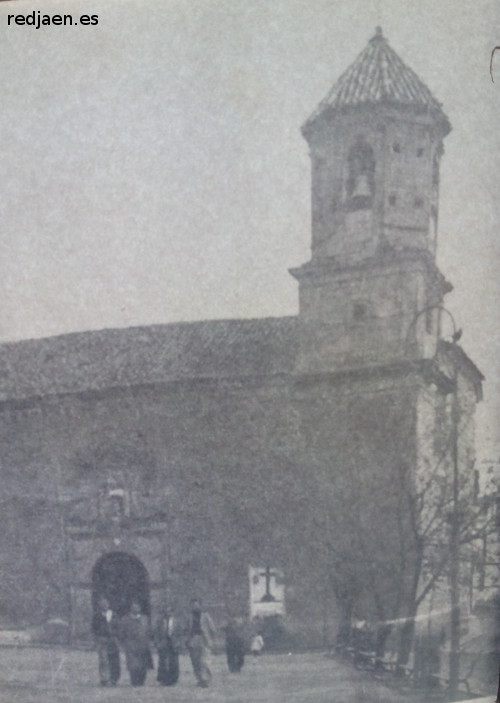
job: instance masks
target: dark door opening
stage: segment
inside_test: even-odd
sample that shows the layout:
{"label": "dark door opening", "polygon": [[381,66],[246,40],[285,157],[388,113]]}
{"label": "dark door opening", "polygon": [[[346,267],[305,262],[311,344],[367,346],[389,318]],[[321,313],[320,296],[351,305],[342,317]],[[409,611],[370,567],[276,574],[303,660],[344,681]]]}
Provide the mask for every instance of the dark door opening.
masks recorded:
{"label": "dark door opening", "polygon": [[139,559],[132,555],[122,552],[111,552],[101,557],[96,563],[92,572],[92,607],[96,610],[99,598],[105,596],[109,602],[112,609],[121,617],[129,612],[130,606],[133,601],[138,601],[144,614],[150,615],[150,603],[149,580],[147,570]]}

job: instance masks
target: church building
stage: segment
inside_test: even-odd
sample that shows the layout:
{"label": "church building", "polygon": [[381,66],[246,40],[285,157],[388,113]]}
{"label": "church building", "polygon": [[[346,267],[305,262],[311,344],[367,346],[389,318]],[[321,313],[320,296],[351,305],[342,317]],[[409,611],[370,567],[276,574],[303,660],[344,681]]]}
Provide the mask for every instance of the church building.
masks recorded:
{"label": "church building", "polygon": [[56,616],[67,618],[74,638],[86,637],[95,600],[104,593],[120,613],[126,612],[132,598],[139,598],[145,611],[154,614],[166,599],[184,609],[192,596],[200,597],[220,625],[228,614],[281,613],[289,630],[311,641],[343,618],[357,616],[383,620],[414,615],[415,591],[429,576],[422,568],[422,530],[452,472],[467,484],[474,461],[474,409],[481,396],[482,375],[458,344],[458,333],[443,301],[451,286],[436,265],[440,163],[450,124],[438,101],[378,31],[301,127],[310,152],[312,231],[310,260],[289,271],[298,283],[299,313],[291,317],[203,321],[85,332],[0,345],[0,449],[2,500],[0,611],[27,625]]}

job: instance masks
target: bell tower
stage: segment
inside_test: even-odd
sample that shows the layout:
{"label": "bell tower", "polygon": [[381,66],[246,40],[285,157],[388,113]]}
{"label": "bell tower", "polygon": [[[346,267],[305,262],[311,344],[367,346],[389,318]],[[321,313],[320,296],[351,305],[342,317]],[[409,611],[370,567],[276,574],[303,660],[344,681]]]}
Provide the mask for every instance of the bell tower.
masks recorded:
{"label": "bell tower", "polygon": [[[438,211],[439,168],[444,139],[451,127],[439,103],[412,70],[406,66],[389,45],[379,27],[375,35],[355,61],[344,73],[302,127],[302,132],[309,146],[312,172],[312,236],[310,261],[290,273],[299,281],[300,315],[303,327],[303,340],[300,366],[315,370],[371,363],[393,361],[409,355],[433,356],[438,338],[438,315],[436,309],[451,288],[435,265]],[[426,316],[418,314],[425,309],[430,310]]]}

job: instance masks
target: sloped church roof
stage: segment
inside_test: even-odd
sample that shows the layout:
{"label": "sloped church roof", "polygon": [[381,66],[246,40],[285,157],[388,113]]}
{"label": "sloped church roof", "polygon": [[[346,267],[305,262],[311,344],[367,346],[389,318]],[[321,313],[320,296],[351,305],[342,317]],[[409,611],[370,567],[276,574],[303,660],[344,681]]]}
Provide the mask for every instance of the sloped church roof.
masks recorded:
{"label": "sloped church roof", "polygon": [[369,105],[385,104],[408,108],[418,112],[430,113],[445,124],[445,133],[450,132],[450,126],[440,104],[412,69],[407,66],[389,45],[379,26],[366,47],[341,76],[305,123],[305,129],[326,111],[341,111],[347,108]]}
{"label": "sloped church roof", "polygon": [[189,379],[213,379],[225,377],[241,377],[286,373],[292,370],[297,340],[297,318],[291,317],[240,320],[217,320],[81,332],[46,338],[0,344],[0,402],[53,394],[74,393],[145,384],[164,383]]}

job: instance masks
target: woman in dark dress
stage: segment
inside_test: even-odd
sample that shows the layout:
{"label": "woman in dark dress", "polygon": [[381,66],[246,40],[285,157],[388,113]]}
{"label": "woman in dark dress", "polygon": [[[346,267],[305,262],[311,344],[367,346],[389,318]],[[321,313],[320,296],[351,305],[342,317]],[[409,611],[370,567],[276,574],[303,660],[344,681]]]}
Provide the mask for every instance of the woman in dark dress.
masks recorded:
{"label": "woman in dark dress", "polygon": [[235,618],[231,618],[224,629],[225,633],[226,649],[226,655],[229,671],[233,673],[239,673],[244,663],[246,647],[245,639],[241,623]]}
{"label": "woman in dark dress", "polygon": [[150,648],[151,636],[148,618],[142,614],[140,605],[136,602],[132,602],[130,610],[130,613],[122,619],[121,628],[121,640],[123,648],[125,652],[127,669],[129,670],[131,686],[140,686],[144,685],[148,669],[153,669],[152,657]]}

